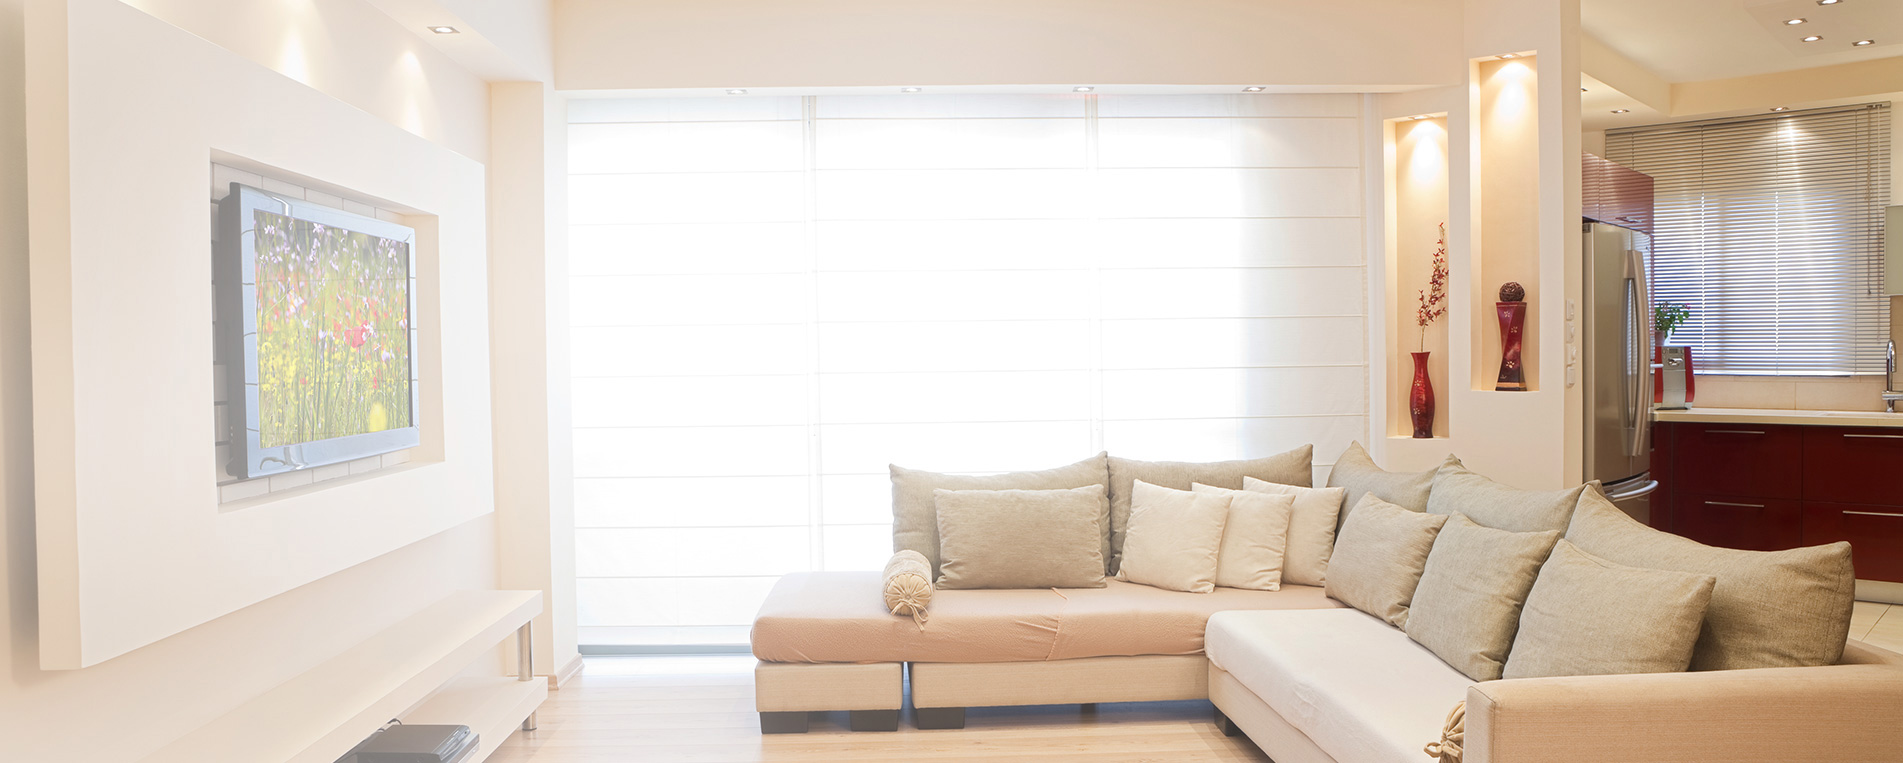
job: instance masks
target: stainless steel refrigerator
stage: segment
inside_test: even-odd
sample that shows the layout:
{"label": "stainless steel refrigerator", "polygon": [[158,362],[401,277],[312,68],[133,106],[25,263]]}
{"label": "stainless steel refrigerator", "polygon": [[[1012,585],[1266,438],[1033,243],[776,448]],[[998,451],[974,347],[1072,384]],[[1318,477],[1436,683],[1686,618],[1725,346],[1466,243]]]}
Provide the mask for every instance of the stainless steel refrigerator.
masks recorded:
{"label": "stainless steel refrigerator", "polygon": [[1579,344],[1584,403],[1584,450],[1585,480],[1600,480],[1612,501],[1635,519],[1650,523],[1652,495],[1659,485],[1650,475],[1653,375],[1649,282],[1651,241],[1646,233],[1606,223],[1584,223],[1584,282]]}

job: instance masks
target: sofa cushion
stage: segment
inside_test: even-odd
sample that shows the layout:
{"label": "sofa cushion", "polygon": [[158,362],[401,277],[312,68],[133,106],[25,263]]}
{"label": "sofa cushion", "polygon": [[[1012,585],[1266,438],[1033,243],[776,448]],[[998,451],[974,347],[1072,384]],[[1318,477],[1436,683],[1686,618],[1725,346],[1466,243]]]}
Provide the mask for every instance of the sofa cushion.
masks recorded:
{"label": "sofa cushion", "polygon": [[1214,487],[1197,483],[1192,492],[1228,495],[1232,502],[1224,529],[1215,582],[1216,586],[1276,591],[1282,585],[1294,496]]}
{"label": "sofa cushion", "polygon": [[1328,564],[1333,552],[1345,489],[1336,487],[1315,488],[1280,484],[1248,477],[1244,481],[1245,490],[1274,495],[1287,495],[1295,498],[1290,523],[1284,579],[1293,584],[1325,585]]}
{"label": "sofa cushion", "polygon": [[1223,537],[1232,500],[1229,495],[1159,487],[1139,480],[1134,485],[1129,532],[1116,578],[1177,591],[1206,594],[1214,589]]}
{"label": "sofa cushion", "polygon": [[1102,484],[1064,490],[935,490],[935,497],[941,556],[940,576],[935,585],[942,588],[1096,588],[1104,586],[1100,534],[1104,488]]}
{"label": "sofa cushion", "polygon": [[1409,607],[1435,539],[1448,517],[1416,512],[1388,503],[1372,495],[1364,495],[1356,513],[1341,530],[1325,588],[1329,596],[1396,626],[1406,625]]}
{"label": "sofa cushion", "polygon": [[1428,513],[1443,514],[1461,513],[1482,526],[1513,532],[1534,532],[1549,531],[1564,533],[1585,485],[1559,490],[1522,490],[1495,481],[1470,470],[1457,462],[1441,466],[1435,474],[1427,507]]}
{"label": "sofa cushion", "polygon": [[[1415,511],[1426,511],[1435,470],[1419,472],[1391,472],[1378,467],[1360,443],[1354,442],[1344,451],[1331,468],[1327,486],[1344,488],[1345,495],[1337,526],[1345,523],[1348,516],[1366,494],[1372,494],[1385,501]],[[1459,464],[1459,460],[1451,454],[1445,458],[1444,464]]]}
{"label": "sofa cushion", "polygon": [[1305,486],[1312,485],[1312,445],[1305,445],[1283,453],[1256,459],[1200,463],[1192,462],[1146,461],[1114,457],[1108,459],[1111,521],[1109,543],[1112,573],[1117,568],[1128,527],[1134,481],[1140,479],[1154,485],[1187,491],[1196,483],[1231,489],[1242,489],[1245,476],[1286,484]]}
{"label": "sofa cushion", "polygon": [[1454,513],[1438,533],[1410,605],[1405,628],[1407,635],[1474,680],[1485,681],[1500,678],[1519,625],[1522,608],[1540,570],[1559,538],[1558,532],[1515,533],[1484,527]]}
{"label": "sofa cushion", "polygon": [[[1100,454],[1076,463],[1047,470],[987,475],[950,475],[906,468],[894,465],[889,467],[893,493],[894,551],[912,549],[925,556],[936,579],[940,562],[938,533],[934,490],[1068,489],[1093,485],[1108,485],[1107,453]],[[1101,545],[1101,553],[1108,555],[1108,500],[1105,504],[1105,538]]]}
{"label": "sofa cushion", "polygon": [[1520,616],[1519,629],[1504,668],[1504,678],[1671,672],[1687,670],[1715,581],[1714,576],[1619,565],[1588,554],[1570,542],[1561,539],[1541,569]]}
{"label": "sofa cushion", "polygon": [[1855,588],[1850,545],[1844,542],[1772,552],[1717,548],[1649,528],[1624,513],[1594,489],[1584,493],[1565,537],[1586,552],[1618,564],[1642,568],[1708,574],[1717,578],[1689,668],[1699,670],[1825,665],[1838,661],[1847,639]]}
{"label": "sofa cushion", "polygon": [[1437,740],[1449,711],[1466,697],[1467,690],[1474,682],[1393,627],[1372,616],[1353,610],[1268,612],[1220,612],[1209,619],[1206,650],[1211,663],[1229,674],[1337,761],[1430,761],[1421,750],[1426,743]]}
{"label": "sofa cushion", "polygon": [[1206,620],[1212,613],[1228,610],[1340,608],[1316,587],[1288,586],[1275,592],[1220,588],[1209,594],[1190,594],[1112,580],[1102,589],[938,590],[932,596],[930,620],[921,627],[910,618],[891,614],[882,604],[880,572],[797,572],[782,577],[769,592],[754,622],[751,635],[755,657],[769,662],[1015,662],[1148,654],[1185,655],[1202,653]]}

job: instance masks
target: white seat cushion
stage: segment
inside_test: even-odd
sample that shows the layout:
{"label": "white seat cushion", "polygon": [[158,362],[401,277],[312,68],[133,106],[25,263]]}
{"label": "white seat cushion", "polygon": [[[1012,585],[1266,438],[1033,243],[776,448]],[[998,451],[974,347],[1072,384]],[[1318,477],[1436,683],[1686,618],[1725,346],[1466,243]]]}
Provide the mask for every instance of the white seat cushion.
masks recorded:
{"label": "white seat cushion", "polygon": [[1403,631],[1356,609],[1303,611],[1227,611],[1212,615],[1207,625],[1206,652],[1211,662],[1238,680],[1340,763],[1420,763],[1427,759],[1422,746],[1439,739],[1446,716],[1464,698],[1473,681],[1406,636]]}

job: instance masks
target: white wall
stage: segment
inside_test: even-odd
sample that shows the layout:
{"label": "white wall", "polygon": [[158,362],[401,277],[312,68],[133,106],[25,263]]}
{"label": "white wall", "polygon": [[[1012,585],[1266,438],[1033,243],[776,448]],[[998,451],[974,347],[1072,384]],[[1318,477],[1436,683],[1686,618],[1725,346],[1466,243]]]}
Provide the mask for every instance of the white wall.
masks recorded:
{"label": "white wall", "polygon": [[[482,517],[84,670],[48,671],[39,668],[36,532],[27,277],[23,9],[34,0],[0,0],[0,516],[0,579],[0,607],[9,622],[0,639],[0,758],[23,761],[134,760],[453,591],[495,587],[497,543],[492,521]],[[263,17],[209,18],[187,31],[244,50],[245,20],[258,23],[253,29],[280,29],[286,14],[317,12],[338,44],[311,53],[316,70],[338,73],[315,83],[333,97],[378,91],[391,85],[382,71],[347,72],[324,64],[342,50],[373,59],[400,60],[399,38],[376,17],[355,13],[356,0],[312,0],[307,3],[256,3]],[[427,103],[443,118],[437,142],[476,157],[486,152],[486,89],[480,81],[448,69],[431,69],[430,80],[445,89]],[[204,160],[199,160],[188,199],[202,205]],[[158,99],[183,83],[165,79],[152,87]],[[377,116],[401,128],[401,108]],[[271,66],[270,51],[251,52],[253,62]],[[204,207],[194,206],[193,226],[205,228]],[[208,455],[206,472],[192,476],[212,483]],[[193,275],[204,273],[201,248]]]}
{"label": "white wall", "polygon": [[1278,85],[1333,92],[1377,91],[1458,82],[1464,73],[1459,0],[1358,0],[1352,3],[1279,0],[973,0],[927,3],[880,0],[561,0],[555,10],[556,87],[564,90],[967,85]]}

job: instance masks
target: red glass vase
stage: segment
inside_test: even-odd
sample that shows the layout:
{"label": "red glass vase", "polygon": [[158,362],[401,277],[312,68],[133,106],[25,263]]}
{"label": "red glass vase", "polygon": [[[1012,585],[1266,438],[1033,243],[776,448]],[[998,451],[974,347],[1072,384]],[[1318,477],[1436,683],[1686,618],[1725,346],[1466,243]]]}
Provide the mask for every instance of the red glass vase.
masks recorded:
{"label": "red glass vase", "polygon": [[1526,310],[1526,302],[1496,302],[1496,308],[1501,331],[1502,360],[1495,387],[1495,391],[1526,391],[1522,358],[1523,329]]}
{"label": "red glass vase", "polygon": [[1423,439],[1432,438],[1435,413],[1435,400],[1428,369],[1429,352],[1412,352],[1414,373],[1409,398],[1410,414],[1413,426],[1413,437]]}

